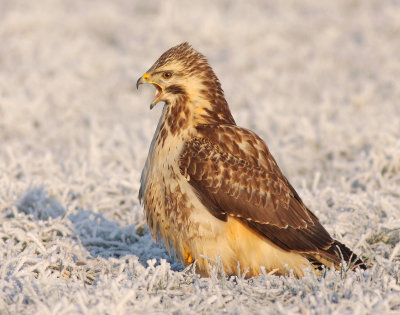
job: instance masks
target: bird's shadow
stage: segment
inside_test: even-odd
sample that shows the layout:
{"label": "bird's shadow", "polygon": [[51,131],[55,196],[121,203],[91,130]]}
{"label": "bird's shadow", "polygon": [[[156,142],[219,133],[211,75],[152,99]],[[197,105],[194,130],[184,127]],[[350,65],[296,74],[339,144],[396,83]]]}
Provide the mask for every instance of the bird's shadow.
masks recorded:
{"label": "bird's shadow", "polygon": [[118,222],[108,220],[102,213],[97,213],[91,210],[78,209],[73,211],[73,214],[69,214],[61,204],[56,200],[47,196],[47,192],[42,188],[31,188],[24,193],[17,204],[17,211],[32,215],[35,220],[48,220],[50,217],[55,219],[61,217],[71,222],[73,229],[74,237],[90,254],[94,258],[101,257],[105,259],[114,258],[119,258],[130,255],[134,255],[138,257],[139,262],[146,267],[148,266],[148,261],[154,259],[158,262],[163,259],[169,262],[172,270],[183,270],[182,264],[177,260],[170,256],[164,244],[154,242],[150,233],[146,227],[139,229],[133,224],[122,228]]}

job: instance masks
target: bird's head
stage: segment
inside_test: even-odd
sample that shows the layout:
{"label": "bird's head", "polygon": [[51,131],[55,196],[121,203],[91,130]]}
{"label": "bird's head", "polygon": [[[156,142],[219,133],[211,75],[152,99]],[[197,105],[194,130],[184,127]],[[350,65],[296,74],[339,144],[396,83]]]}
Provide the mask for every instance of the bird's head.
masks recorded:
{"label": "bird's head", "polygon": [[153,84],[156,89],[155,96],[150,106],[150,110],[160,101],[170,103],[178,97],[187,97],[194,92],[193,89],[200,86],[202,80],[205,79],[202,71],[211,70],[204,56],[197,52],[187,43],[184,43],[171,48],[164,53],[160,57],[148,71],[137,80],[137,88],[142,84],[146,83]]}
{"label": "bird's head", "polygon": [[155,96],[150,105],[151,110],[158,102],[163,101],[168,105],[172,105],[178,103],[181,105],[184,103],[189,111],[198,113],[203,116],[206,115],[218,117],[226,116],[224,120],[233,121],[220,84],[218,79],[204,56],[192,48],[189,44],[185,42],[170,49],[163,53],[148,71],[137,80],[137,88],[142,84],[146,83],[154,85],[156,89]]}

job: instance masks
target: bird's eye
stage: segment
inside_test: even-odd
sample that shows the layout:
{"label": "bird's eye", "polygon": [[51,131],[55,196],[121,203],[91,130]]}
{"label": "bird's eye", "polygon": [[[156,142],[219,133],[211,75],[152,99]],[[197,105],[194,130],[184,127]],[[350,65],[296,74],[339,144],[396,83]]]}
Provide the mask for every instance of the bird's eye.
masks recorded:
{"label": "bird's eye", "polygon": [[162,78],[168,79],[172,77],[172,73],[170,72],[164,72],[162,76],[164,77]]}

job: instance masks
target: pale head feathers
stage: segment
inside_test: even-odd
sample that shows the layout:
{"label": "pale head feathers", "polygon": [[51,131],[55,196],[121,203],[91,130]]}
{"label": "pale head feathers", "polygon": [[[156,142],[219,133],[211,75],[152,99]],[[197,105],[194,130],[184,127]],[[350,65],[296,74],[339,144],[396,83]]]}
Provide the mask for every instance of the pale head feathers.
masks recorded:
{"label": "pale head feathers", "polygon": [[224,123],[235,124],[228,107],[220,82],[209,64],[205,56],[195,50],[186,42],[169,49],[163,53],[143,77],[146,76],[146,81],[159,87],[163,90],[155,102],[164,101],[169,107],[179,106],[182,110],[172,112],[179,113],[183,110],[189,110],[191,123]]}

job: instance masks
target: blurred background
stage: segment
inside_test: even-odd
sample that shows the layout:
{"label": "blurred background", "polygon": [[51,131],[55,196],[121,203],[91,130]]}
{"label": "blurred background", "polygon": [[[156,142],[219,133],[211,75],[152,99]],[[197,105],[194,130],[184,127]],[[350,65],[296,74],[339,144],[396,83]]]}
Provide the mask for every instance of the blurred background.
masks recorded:
{"label": "blurred background", "polygon": [[[42,235],[45,227],[50,229],[52,224],[28,220],[21,212],[40,220],[52,217],[62,228],[63,240],[73,246],[63,254],[50,250],[47,269],[56,258],[68,262],[73,270],[81,270],[73,255],[86,262],[98,257],[137,255],[142,263],[151,258],[167,257],[165,249],[152,244],[137,197],[140,175],[162,106],[149,110],[154,91],[150,85],[136,91],[135,81],[170,47],[186,41],[206,56],[219,78],[237,123],[256,132],[265,140],[284,172],[305,201],[334,236],[372,260],[380,255],[394,271],[393,258],[398,257],[400,185],[400,3],[396,0],[276,1],[162,1],[0,0],[0,220],[9,224],[0,227],[0,235],[17,239],[26,238],[26,231],[15,236],[19,228],[27,226],[37,242],[28,237],[25,244],[35,253],[60,242],[59,234]],[[21,257],[24,248],[12,242],[2,246],[4,257]],[[109,241],[109,248],[101,247]],[[81,243],[74,242],[77,235]]]}
{"label": "blurred background", "polygon": [[361,182],[372,180],[371,189],[380,188],[375,172],[384,169],[395,174],[399,171],[400,129],[400,1],[369,0],[365,1],[245,1],[108,1],[46,0],[38,2],[2,0],[0,4],[0,161],[2,184],[10,189],[1,191],[3,203],[11,202],[31,185],[43,185],[62,202],[104,213],[114,220],[138,205],[137,194],[140,174],[162,105],[149,112],[149,104],[154,92],[150,85],[136,92],[135,82],[165,50],[186,40],[206,56],[220,79],[237,124],[254,130],[264,138],[284,171],[297,187],[310,188],[316,179],[323,185],[344,185],[343,190],[358,189]]}

